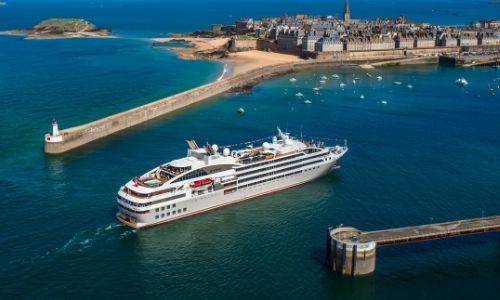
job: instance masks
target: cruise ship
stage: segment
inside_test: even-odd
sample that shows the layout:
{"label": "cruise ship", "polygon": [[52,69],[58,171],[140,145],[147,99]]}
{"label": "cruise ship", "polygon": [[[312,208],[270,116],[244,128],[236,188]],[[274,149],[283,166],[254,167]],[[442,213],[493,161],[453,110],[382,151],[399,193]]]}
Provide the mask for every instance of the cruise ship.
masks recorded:
{"label": "cruise ship", "polygon": [[313,180],[339,167],[337,162],[348,150],[346,140],[341,144],[326,146],[324,142],[316,141],[307,142],[293,137],[278,128],[278,133],[260,146],[248,145],[242,149],[235,150],[225,147],[220,151],[217,145],[206,145],[200,148],[194,140],[187,140],[188,148],[186,157],[171,161],[157,167],[141,176],[132,179],[119,189],[117,197],[118,212],[116,216],[119,221],[133,228],[140,228],[177,220],[260,196],[296,186]]}

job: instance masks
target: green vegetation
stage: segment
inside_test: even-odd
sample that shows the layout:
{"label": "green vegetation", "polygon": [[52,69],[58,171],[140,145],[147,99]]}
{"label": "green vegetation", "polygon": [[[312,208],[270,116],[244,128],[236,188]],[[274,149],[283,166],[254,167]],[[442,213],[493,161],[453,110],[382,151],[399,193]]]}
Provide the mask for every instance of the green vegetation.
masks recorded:
{"label": "green vegetation", "polygon": [[85,32],[94,31],[98,28],[95,25],[83,19],[65,18],[54,18],[52,19],[48,19],[43,21],[32,28],[36,31],[65,32]]}

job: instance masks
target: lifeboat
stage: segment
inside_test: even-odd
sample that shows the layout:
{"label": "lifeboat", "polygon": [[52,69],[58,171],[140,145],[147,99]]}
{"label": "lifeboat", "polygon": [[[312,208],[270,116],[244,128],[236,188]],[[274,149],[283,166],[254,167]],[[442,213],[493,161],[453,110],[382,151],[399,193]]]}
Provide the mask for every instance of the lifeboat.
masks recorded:
{"label": "lifeboat", "polygon": [[191,183],[190,186],[190,187],[195,188],[200,187],[205,185],[209,185],[212,184],[213,181],[211,179],[207,178],[204,179],[198,180],[197,180]]}

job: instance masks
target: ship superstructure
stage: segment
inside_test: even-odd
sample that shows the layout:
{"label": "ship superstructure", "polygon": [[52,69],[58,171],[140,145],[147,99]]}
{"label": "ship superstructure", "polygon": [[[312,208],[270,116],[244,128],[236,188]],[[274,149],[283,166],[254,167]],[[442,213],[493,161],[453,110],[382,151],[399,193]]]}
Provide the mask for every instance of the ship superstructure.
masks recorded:
{"label": "ship superstructure", "polygon": [[176,220],[298,185],[315,179],[338,167],[337,162],[348,150],[345,141],[343,145],[325,146],[323,142],[307,142],[297,139],[278,129],[278,134],[260,146],[247,145],[245,149],[233,150],[225,146],[220,153],[218,145],[206,145],[200,148],[193,139],[187,141],[189,147],[186,157],[168,162],[140,176],[134,178],[121,187],[117,196],[118,210],[117,217],[122,223],[135,228],[145,227]]}

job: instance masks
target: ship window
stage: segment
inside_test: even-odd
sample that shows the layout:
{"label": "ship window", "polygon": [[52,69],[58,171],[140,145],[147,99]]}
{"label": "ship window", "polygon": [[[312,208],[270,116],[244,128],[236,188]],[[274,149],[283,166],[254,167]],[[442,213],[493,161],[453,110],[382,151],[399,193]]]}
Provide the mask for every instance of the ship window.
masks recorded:
{"label": "ship window", "polygon": [[181,213],[181,209],[177,209],[179,210],[176,212]]}
{"label": "ship window", "polygon": [[159,212],[159,208],[156,208],[155,211],[158,212]]}
{"label": "ship window", "polygon": [[175,215],[176,213],[176,211],[172,211],[172,215]]}
{"label": "ship window", "polygon": [[161,214],[161,218],[164,218],[166,216],[163,214]]}
{"label": "ship window", "polygon": [[176,204],[173,204],[172,207],[175,208],[176,206]]}
{"label": "ship window", "polygon": [[155,219],[158,219],[160,217],[157,215],[156,214]]}
{"label": "ship window", "polygon": [[167,214],[167,217],[170,216],[170,212],[167,212],[166,216]]}
{"label": "ship window", "polygon": [[167,205],[167,209],[170,209],[170,205]]}
{"label": "ship window", "polygon": [[197,170],[195,170],[188,173],[178,178],[171,183],[174,183],[190,179],[198,177],[207,175],[208,174],[205,170],[201,169]]}
{"label": "ship window", "polygon": [[183,211],[186,212],[187,210],[187,208],[183,208]]}
{"label": "ship window", "polygon": [[161,210],[164,211],[165,207],[161,207]]}

